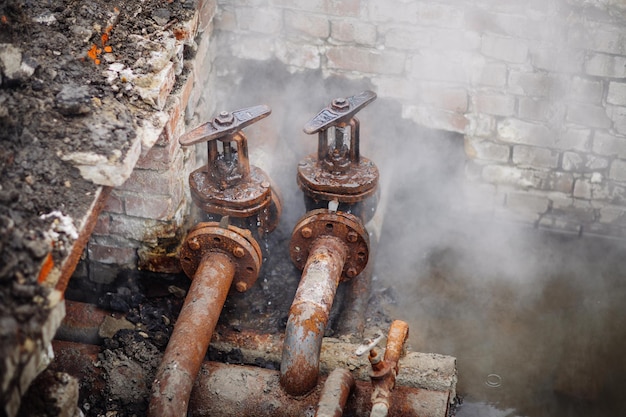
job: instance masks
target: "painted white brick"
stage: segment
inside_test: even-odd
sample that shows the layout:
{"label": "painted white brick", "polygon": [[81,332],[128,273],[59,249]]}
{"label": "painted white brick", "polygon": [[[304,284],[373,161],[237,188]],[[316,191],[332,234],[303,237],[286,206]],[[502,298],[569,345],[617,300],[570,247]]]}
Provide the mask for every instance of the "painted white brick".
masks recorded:
{"label": "painted white brick", "polygon": [[626,137],[618,136],[602,131],[596,131],[594,135],[592,149],[594,153],[606,156],[616,156],[623,159],[626,159]]}
{"label": "painted white brick", "polygon": [[464,141],[465,154],[472,159],[477,159],[495,162],[508,162],[510,155],[510,146],[505,145],[481,138],[468,136],[465,136]]}
{"label": "painted white brick", "polygon": [[504,142],[518,144],[522,144],[536,146],[553,147],[555,140],[555,134],[545,126],[540,124],[526,122],[521,120],[509,118],[498,122],[497,128],[498,138]]}
{"label": "painted white brick", "polygon": [[626,83],[618,82],[610,82],[607,95],[607,103],[618,105],[626,106]]}
{"label": "painted white brick", "polygon": [[613,128],[617,133],[626,134],[626,107],[620,106],[612,106],[608,105],[606,110],[609,116],[613,123]]}
{"label": "painted white brick", "polygon": [[515,164],[524,167],[543,169],[550,168],[556,168],[558,165],[559,153],[549,149],[536,147],[518,145],[513,147],[512,159]]}
{"label": "painted white brick", "polygon": [[526,61],[528,56],[528,45],[526,41],[514,38],[502,37],[489,34],[483,34],[482,38],[481,51],[485,56],[513,63],[522,63]]}
{"label": "painted white brick", "polygon": [[617,159],[612,162],[611,167],[609,173],[609,178],[617,181],[624,182],[626,181],[626,161]]}
{"label": "painted white brick", "polygon": [[615,56],[597,53],[598,54],[592,54],[585,63],[585,72],[590,75],[602,77],[615,78],[626,78],[626,57],[620,56]]}

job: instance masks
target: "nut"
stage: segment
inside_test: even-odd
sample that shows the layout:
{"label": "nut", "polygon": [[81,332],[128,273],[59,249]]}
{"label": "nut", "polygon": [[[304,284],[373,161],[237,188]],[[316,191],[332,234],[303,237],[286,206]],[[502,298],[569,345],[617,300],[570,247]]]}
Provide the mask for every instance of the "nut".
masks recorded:
{"label": "nut", "polygon": [[333,109],[338,110],[345,111],[348,107],[349,109],[349,101],[344,98],[337,98],[332,101],[332,105]]}
{"label": "nut", "polygon": [[237,291],[240,292],[244,292],[248,289],[248,285],[247,283],[243,281],[238,281],[235,286]]}
{"label": "nut", "polygon": [[346,275],[350,278],[352,278],[356,276],[357,274],[357,270],[353,267],[349,268],[348,269],[346,272]]}
{"label": "nut", "polygon": [[188,246],[190,249],[195,251],[200,249],[201,246],[199,240],[198,242],[197,238],[194,238],[188,241]]}
{"label": "nut", "polygon": [[313,233],[311,228],[309,227],[305,227],[301,229],[301,235],[302,237],[307,239],[311,237]]}
{"label": "nut", "polygon": [[233,255],[238,258],[242,258],[245,254],[245,250],[242,247],[238,246],[233,249]]}
{"label": "nut", "polygon": [[348,242],[354,243],[358,240],[358,236],[356,232],[352,231],[351,231],[347,234],[347,238],[346,236]]}

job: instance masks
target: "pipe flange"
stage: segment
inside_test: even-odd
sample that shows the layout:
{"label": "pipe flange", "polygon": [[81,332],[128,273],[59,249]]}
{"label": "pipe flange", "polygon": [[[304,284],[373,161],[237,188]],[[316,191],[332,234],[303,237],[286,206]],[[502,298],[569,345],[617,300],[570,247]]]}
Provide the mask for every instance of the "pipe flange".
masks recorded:
{"label": "pipe flange", "polygon": [[218,222],[203,222],[195,226],[189,233],[185,242],[181,248],[180,255],[181,266],[186,275],[192,279],[206,253],[218,251],[227,253],[236,266],[236,270],[233,282],[235,289],[240,292],[244,292],[254,284],[258,276],[262,263],[262,255],[260,247],[249,231],[230,225],[226,228],[221,227]]}
{"label": "pipe flange", "polygon": [[369,255],[369,235],[359,218],[351,214],[340,212],[336,212],[326,209],[318,209],[310,212],[300,219],[294,228],[290,243],[290,255],[293,262],[300,270],[304,269],[312,245],[318,237],[329,236],[334,237],[342,241],[348,248],[348,254],[342,271],[341,282],[350,279],[361,273],[367,264]]}

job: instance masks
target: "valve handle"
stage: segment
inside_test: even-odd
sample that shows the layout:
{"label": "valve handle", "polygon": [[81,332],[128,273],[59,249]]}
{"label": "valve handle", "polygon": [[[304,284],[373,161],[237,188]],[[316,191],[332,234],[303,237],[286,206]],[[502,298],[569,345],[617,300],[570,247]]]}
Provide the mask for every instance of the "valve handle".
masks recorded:
{"label": "valve handle", "polygon": [[373,91],[366,90],[357,95],[345,98],[335,98],[330,105],[322,110],[312,119],[305,125],[303,129],[306,134],[313,134],[334,125],[338,125],[347,123],[352,119],[355,114],[368,104],[376,99],[377,95]]}
{"label": "valve handle", "polygon": [[180,145],[187,146],[219,139],[226,136],[232,135],[245,127],[259,120],[268,116],[271,112],[270,106],[265,105],[259,105],[229,112],[225,111],[220,112],[212,121],[203,124],[182,135],[179,139]]}

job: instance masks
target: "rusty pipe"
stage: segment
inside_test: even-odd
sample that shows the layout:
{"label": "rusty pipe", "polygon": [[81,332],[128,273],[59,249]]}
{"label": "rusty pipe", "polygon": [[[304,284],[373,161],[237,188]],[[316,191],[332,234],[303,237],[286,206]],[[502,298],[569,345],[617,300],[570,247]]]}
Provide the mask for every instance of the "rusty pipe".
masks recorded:
{"label": "rusty pipe", "polygon": [[322,391],[315,417],[341,417],[351,391],[355,385],[355,381],[352,375],[348,370],[341,368],[335,368],[330,374],[326,380]]}
{"label": "rusty pipe", "polygon": [[311,245],[300,283],[290,310],[286,330],[280,370],[280,384],[288,394],[297,396],[306,394],[316,386],[319,372],[319,361],[322,339],[336,292],[348,253],[348,248],[340,239],[333,236],[319,236]]}
{"label": "rusty pipe", "polygon": [[148,415],[154,417],[186,416],[191,391],[205,355],[235,274],[235,265],[227,254],[216,251],[206,253],[202,259],[194,277],[158,370],[153,385]]}
{"label": "rusty pipe", "polygon": [[397,375],[399,370],[399,362],[404,350],[404,346],[408,336],[409,328],[406,322],[399,320],[392,321],[392,323],[388,332],[387,341],[384,357],[382,361],[376,349],[370,351],[369,359],[372,365],[372,370],[371,377],[373,389],[371,398],[372,400],[372,409],[369,417],[387,417],[391,405],[390,400],[395,384]]}

